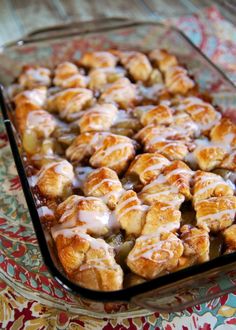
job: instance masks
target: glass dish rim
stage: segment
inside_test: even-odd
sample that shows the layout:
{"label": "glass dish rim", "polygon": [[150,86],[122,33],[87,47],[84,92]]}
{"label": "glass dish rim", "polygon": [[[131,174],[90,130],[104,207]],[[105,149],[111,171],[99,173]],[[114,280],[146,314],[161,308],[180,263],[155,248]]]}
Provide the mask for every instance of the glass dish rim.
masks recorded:
{"label": "glass dish rim", "polygon": [[[35,232],[44,262],[52,276],[68,291],[72,293],[83,297],[92,300],[104,302],[129,301],[137,295],[143,294],[155,289],[161,288],[196,275],[204,274],[205,272],[212,271],[235,262],[236,260],[236,252],[223,255],[211,260],[198,265],[194,265],[186,268],[157,278],[152,280],[123,289],[115,291],[98,291],[85,288],[72,282],[63,274],[58,270],[54,263],[50,254],[43,229],[39,217],[34,199],[29,186],[26,174],[15,137],[13,125],[8,115],[8,106],[4,94],[4,86],[0,85],[0,105],[13,156],[21,183],[24,194]],[[62,39],[68,39],[71,37],[92,33],[96,33],[131,27],[146,25],[154,25],[173,30],[177,33],[197,52],[199,56],[203,57],[213,69],[217,71],[220,76],[236,91],[236,86],[219,67],[212,62],[198,47],[194,45],[192,41],[181,31],[174,27],[157,22],[151,21],[146,22],[140,21],[128,21],[126,24],[113,27],[106,27],[99,29],[95,29],[63,35]],[[4,46],[3,49],[10,49],[15,46],[20,47],[34,43],[39,43],[45,41],[61,39],[61,35],[57,37],[53,36],[44,38],[22,39]],[[93,24],[94,20],[81,22],[83,25],[89,22]]]}

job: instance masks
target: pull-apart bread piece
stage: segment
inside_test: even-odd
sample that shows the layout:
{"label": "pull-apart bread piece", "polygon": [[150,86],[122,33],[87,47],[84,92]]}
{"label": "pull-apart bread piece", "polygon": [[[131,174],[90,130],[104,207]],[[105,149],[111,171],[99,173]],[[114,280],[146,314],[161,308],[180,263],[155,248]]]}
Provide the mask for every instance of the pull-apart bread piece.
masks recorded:
{"label": "pull-apart bread piece", "polygon": [[142,202],[146,204],[151,205],[157,201],[166,203],[178,209],[184,201],[185,200],[185,196],[179,192],[179,190],[177,186],[169,183],[166,178],[163,174],[160,174],[157,178],[150,182],[149,184],[145,185],[139,194],[139,197]]}
{"label": "pull-apart bread piece", "polygon": [[51,112],[58,112],[60,117],[65,120],[70,121],[78,118],[80,111],[90,106],[93,102],[93,94],[91,90],[84,88],[68,88],[53,95],[48,98],[47,105],[47,109]]}
{"label": "pull-apart bread piece", "polygon": [[170,165],[170,161],[167,158],[160,154],[156,153],[143,153],[145,154],[137,155],[130,165],[129,168],[127,172],[127,176],[134,174],[138,176],[140,181],[145,185],[156,178],[162,171],[166,166]]}
{"label": "pull-apart bread piece", "polygon": [[210,133],[211,141],[220,145],[225,146],[229,148],[236,148],[236,126],[230,119],[226,118],[222,118],[220,122],[212,128]]}
{"label": "pull-apart bread piece", "polygon": [[197,222],[197,227],[205,229],[211,232],[216,233],[225,229],[234,223],[236,211],[236,196],[223,196],[221,197],[214,197],[204,200],[199,201],[195,206]]}
{"label": "pull-apart bread piece", "polygon": [[129,73],[135,81],[140,81],[144,82],[148,80],[150,76],[152,71],[152,67],[150,62],[148,58],[145,54],[135,51],[125,51],[119,52],[118,50],[117,54],[123,66],[127,69]]}
{"label": "pull-apart bread piece", "polygon": [[62,161],[54,163],[50,163],[42,167],[40,171],[34,176],[30,178],[30,185],[33,187],[37,187],[42,195],[49,198],[61,198],[63,199],[69,196],[72,192],[72,183],[74,179],[74,174],[72,165],[66,160],[62,160]]}
{"label": "pull-apart bread piece", "polygon": [[181,216],[181,212],[172,206],[167,203],[159,202],[155,202],[150,208],[147,213],[145,223],[141,234],[144,235],[160,235],[165,232],[171,232],[175,233],[179,228],[180,226]]}
{"label": "pull-apart bread piece", "polygon": [[88,174],[84,182],[83,188],[85,196],[91,196],[98,197],[106,203],[112,210],[115,206],[124,190],[116,172],[106,167],[102,167],[95,170]]}
{"label": "pull-apart bread piece", "polygon": [[[173,120],[172,109],[168,106],[164,104],[159,104],[161,105],[154,106],[150,106],[146,107],[146,111],[141,111],[140,116],[140,121],[143,126],[146,126],[152,124],[157,125],[161,124],[165,125],[172,124]],[[138,112],[139,108],[135,111]]]}
{"label": "pull-apart bread piece", "polygon": [[116,262],[114,256],[114,252],[111,246],[102,239],[96,239],[82,232],[77,228],[62,229],[52,228],[52,235],[56,244],[59,258],[64,269],[71,280],[87,288],[93,289],[95,290],[110,291],[122,289],[123,283],[123,272],[120,266]]}
{"label": "pull-apart bread piece", "polygon": [[49,69],[44,67],[38,66],[33,66],[27,65],[23,67],[22,72],[18,78],[19,84],[25,88],[29,88],[30,89],[41,86],[50,86],[51,84],[51,73]]}
{"label": "pull-apart bread piece", "polygon": [[183,225],[180,230],[181,233],[180,238],[182,240],[184,248],[184,252],[179,261],[178,269],[184,268],[196,264],[202,263],[208,261],[209,259],[210,240],[208,231],[202,228],[198,228],[187,225]]}
{"label": "pull-apart bread piece", "polygon": [[128,166],[130,162],[135,156],[135,151],[136,145],[135,141],[128,138],[128,137],[113,134],[109,134],[111,135],[106,136],[102,142],[101,146],[97,149],[90,159],[90,164],[95,168],[104,166],[114,170],[119,174],[123,172]]}
{"label": "pull-apart bread piece", "polygon": [[131,235],[136,237],[140,236],[145,220],[146,213],[148,208],[146,205],[142,205],[141,202],[134,191],[130,190],[124,193],[119,200],[115,210],[115,215],[122,229],[124,229],[127,235]]}
{"label": "pull-apart bread piece", "polygon": [[233,224],[233,225],[229,227],[223,231],[223,235],[224,241],[226,245],[226,253],[236,252],[236,224]]}
{"label": "pull-apart bread piece", "polygon": [[17,94],[14,98],[13,100],[15,105],[15,117],[17,125],[18,128],[21,134],[22,134],[25,128],[26,121],[29,113],[36,110],[43,109],[44,105],[46,101],[47,90],[46,87],[42,86],[30,90],[26,90]]}
{"label": "pull-apart bread piece", "polygon": [[85,76],[81,73],[76,65],[70,62],[63,62],[58,65],[55,71],[55,76],[53,80],[54,85],[63,88],[73,88],[80,87],[84,88],[87,86],[88,80],[86,76]]}
{"label": "pull-apart bread piece", "polygon": [[112,104],[108,104],[104,103],[106,104],[97,104],[90,108],[85,111],[79,120],[78,123],[80,130],[81,133],[92,131],[109,131],[111,127],[115,121],[117,114],[118,111],[116,106]]}
{"label": "pull-apart bread piece", "polygon": [[231,183],[226,181],[221,177],[222,176],[216,174],[202,171],[198,170],[199,171],[196,171],[194,176],[193,193],[193,202],[195,206],[199,201],[207,199],[211,197],[229,196],[233,196],[234,194],[234,190]]}
{"label": "pull-apart bread piece", "polygon": [[87,86],[93,90],[99,91],[103,91],[105,87],[109,84],[111,84],[120,79],[124,77],[126,72],[124,68],[120,67],[106,67],[104,68],[98,68],[94,69],[89,72],[89,85]]}
{"label": "pull-apart bread piece", "polygon": [[131,83],[128,79],[124,77],[117,80],[113,83],[107,86],[104,90],[100,97],[100,101],[107,103],[112,103],[116,104],[120,107],[126,109],[127,109],[133,105],[136,99],[136,90],[135,85]]}
{"label": "pull-apart bread piece", "polygon": [[28,154],[33,155],[40,151],[42,148],[42,146],[54,131],[56,126],[56,122],[54,117],[51,114],[44,110],[36,110],[29,113],[27,117],[22,139],[23,147]]}
{"label": "pull-apart bread piece", "polygon": [[87,197],[72,195],[59,205],[57,209],[57,213],[59,216],[58,226],[57,224],[55,228],[79,228],[81,232],[85,232],[94,236],[99,236],[104,235],[108,233],[110,229],[110,217],[111,213],[109,209],[106,205],[101,199],[94,197]]}
{"label": "pull-apart bread piece", "polygon": [[195,82],[189,77],[188,72],[186,69],[180,66],[172,66],[168,68],[167,68],[164,75],[165,75],[165,83],[167,88],[171,93],[176,94],[180,94],[185,95],[192,90],[195,86]]}
{"label": "pull-apart bread piece", "polygon": [[154,65],[159,67],[162,72],[164,72],[168,69],[173,66],[177,66],[178,65],[178,61],[175,55],[169,53],[168,51],[159,49],[155,49],[149,53],[149,57],[151,61],[152,61]]}
{"label": "pull-apart bread piece", "polygon": [[224,158],[219,167],[225,169],[233,171],[236,171],[236,149],[233,150],[229,153],[231,154],[229,154]]}
{"label": "pull-apart bread piece", "polygon": [[136,135],[136,139],[140,141],[144,146],[145,151],[150,153],[156,152],[160,153],[166,157],[170,160],[174,160],[177,159],[181,160],[185,158],[188,153],[188,146],[189,140],[188,136],[184,135],[185,132],[179,127],[171,126],[167,127],[160,125],[155,126],[153,125],[148,125],[139,131]]}
{"label": "pull-apart bread piece", "polygon": [[147,204],[151,204],[156,201],[165,202],[178,208],[182,204],[185,199],[191,199],[190,184],[193,174],[192,170],[184,163],[180,161],[173,161],[171,164],[166,166],[158,177],[145,186],[144,186],[139,195],[140,199]]}
{"label": "pull-apart bread piece", "polygon": [[197,146],[193,153],[193,154],[200,169],[204,171],[210,171],[221,166],[222,163],[228,153],[226,148],[221,146],[222,145],[215,145],[209,141],[207,140],[202,140],[200,141],[196,141]]}
{"label": "pull-apart bread piece", "polygon": [[164,232],[159,235],[144,235],[136,239],[135,245],[129,254],[127,258],[127,264],[131,271],[147,279],[152,279],[169,272],[174,270],[178,264],[179,259],[183,253],[183,245],[180,239],[174,234],[170,232]]}
{"label": "pull-apart bread piece", "polygon": [[118,59],[117,57],[110,52],[104,51],[96,51],[94,52],[90,52],[83,54],[82,58],[79,60],[79,64],[86,67],[91,68],[100,68],[115,67],[117,63]]}
{"label": "pull-apart bread piece", "polygon": [[187,112],[198,126],[201,131],[201,132],[205,133],[209,132],[209,130],[217,124],[221,118],[221,114],[217,111],[215,109],[211,104],[204,101],[199,98],[195,97],[191,97],[184,99],[181,104],[182,109]]}

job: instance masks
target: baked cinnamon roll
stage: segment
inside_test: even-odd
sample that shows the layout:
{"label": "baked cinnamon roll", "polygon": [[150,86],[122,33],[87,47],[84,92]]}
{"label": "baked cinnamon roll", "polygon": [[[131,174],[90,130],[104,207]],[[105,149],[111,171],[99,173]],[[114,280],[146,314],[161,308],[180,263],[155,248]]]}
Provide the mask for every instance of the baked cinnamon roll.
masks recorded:
{"label": "baked cinnamon roll", "polygon": [[210,134],[211,140],[212,142],[220,144],[221,146],[225,146],[228,148],[235,148],[236,146],[236,126],[230,119],[226,118],[222,118],[221,121],[212,128]]}
{"label": "baked cinnamon roll", "polygon": [[195,158],[197,163],[201,170],[206,171],[210,171],[220,166],[220,165],[227,155],[227,150],[224,148],[220,146],[211,144],[210,142],[206,141],[206,143],[203,141],[194,151],[194,156]]}
{"label": "baked cinnamon roll", "polygon": [[220,164],[219,167],[224,169],[233,170],[231,171],[236,171],[236,149],[229,152],[231,153],[226,155],[226,156]]}
{"label": "baked cinnamon roll", "polygon": [[83,188],[85,196],[91,196],[98,197],[102,200],[112,209],[114,209],[120,197],[124,190],[120,181],[115,171],[114,171],[106,167],[102,167],[95,170],[88,174],[84,182]]}
{"label": "baked cinnamon roll", "polygon": [[83,88],[87,86],[88,79],[83,75],[81,73],[76,65],[70,62],[63,62],[58,65],[55,71],[55,76],[53,80],[53,83],[57,86],[63,88],[72,88],[81,87]]}
{"label": "baked cinnamon roll", "polygon": [[175,269],[178,263],[179,259],[183,253],[183,245],[180,239],[177,238],[177,236],[170,232],[165,232],[158,235],[142,236],[137,239],[134,247],[129,254],[127,258],[127,264],[131,271],[147,279],[151,279],[155,278],[159,275],[165,274]]}
{"label": "baked cinnamon roll", "polygon": [[197,203],[195,207],[197,220],[197,226],[211,232],[215,233],[225,229],[234,223],[236,211],[236,196],[223,196],[221,197],[213,197],[206,200],[202,200]]}

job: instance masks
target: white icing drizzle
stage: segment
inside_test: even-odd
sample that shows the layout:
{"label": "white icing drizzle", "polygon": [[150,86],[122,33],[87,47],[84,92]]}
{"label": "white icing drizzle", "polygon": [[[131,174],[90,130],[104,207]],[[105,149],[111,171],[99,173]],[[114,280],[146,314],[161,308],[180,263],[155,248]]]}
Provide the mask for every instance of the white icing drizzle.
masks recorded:
{"label": "white icing drizzle", "polygon": [[54,216],[54,212],[46,206],[41,206],[41,207],[37,209],[39,217],[50,216]]}

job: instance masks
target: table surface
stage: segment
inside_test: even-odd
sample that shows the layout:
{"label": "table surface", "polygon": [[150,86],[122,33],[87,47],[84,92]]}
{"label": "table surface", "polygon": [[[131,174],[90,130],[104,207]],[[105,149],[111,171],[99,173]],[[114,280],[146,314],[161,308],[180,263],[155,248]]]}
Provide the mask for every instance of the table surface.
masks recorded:
{"label": "table surface", "polygon": [[[49,296],[49,282],[54,283],[47,271],[42,261],[29,217],[5,132],[1,122],[0,129],[0,328],[5,329],[133,329],[197,329],[208,330],[213,329],[222,330],[235,329],[236,319],[236,298],[234,293],[204,304],[196,306],[181,313],[163,314],[156,313],[143,317],[108,319],[96,319],[87,315],[79,315],[70,311],[63,311],[60,305],[38,293],[39,284]],[[234,27],[235,17],[233,1],[211,1],[183,0],[179,1],[169,0],[134,0],[130,1],[118,0],[83,1],[69,0],[65,1],[59,0],[27,1],[29,0],[1,0],[0,5],[0,44],[18,39],[36,29],[74,21],[89,20],[100,17],[127,17],[144,20],[154,19],[167,22],[178,27],[214,62],[221,67],[232,80],[236,82],[236,28]],[[61,295],[60,287],[54,286],[54,295]],[[39,268],[45,278],[38,278],[38,272]],[[29,267],[32,272],[30,279],[27,273]],[[17,259],[22,267],[17,268]],[[42,283],[47,278],[48,282]]]}

